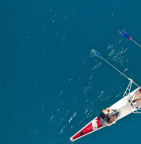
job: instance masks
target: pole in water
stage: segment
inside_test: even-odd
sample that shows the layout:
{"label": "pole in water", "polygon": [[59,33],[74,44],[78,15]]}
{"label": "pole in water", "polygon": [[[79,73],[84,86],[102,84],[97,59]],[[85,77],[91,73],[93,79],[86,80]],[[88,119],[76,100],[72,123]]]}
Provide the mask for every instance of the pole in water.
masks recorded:
{"label": "pole in water", "polygon": [[141,45],[140,45],[129,36],[125,31],[121,31],[120,35],[121,34],[122,35],[126,38],[130,39],[131,40],[140,47],[141,47]]}
{"label": "pole in water", "polygon": [[[90,51],[96,56],[102,59],[111,66],[125,77],[130,81],[132,80],[129,78],[123,73],[115,67],[101,56],[100,53],[93,49]],[[136,86],[140,87],[140,86],[133,81],[133,82]]]}

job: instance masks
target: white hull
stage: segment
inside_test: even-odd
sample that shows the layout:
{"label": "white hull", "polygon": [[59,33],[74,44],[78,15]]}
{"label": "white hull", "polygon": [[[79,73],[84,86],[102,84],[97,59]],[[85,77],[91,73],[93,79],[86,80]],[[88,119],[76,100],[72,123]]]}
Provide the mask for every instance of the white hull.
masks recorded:
{"label": "white hull", "polygon": [[130,102],[129,104],[129,99],[131,99],[135,96],[140,93],[139,88],[136,89],[120,100],[111,106],[110,109],[115,109],[119,110],[119,113],[117,119],[118,120],[126,116],[127,115],[128,115],[133,112],[136,111],[136,108],[133,108],[136,107],[140,108],[141,107],[141,103],[140,102],[137,106],[137,103],[134,107],[132,107]]}
{"label": "white hull", "polygon": [[[117,117],[117,120],[119,120],[124,117],[137,110],[135,109],[137,108],[132,107],[130,101],[129,103],[129,99],[131,99],[136,95],[140,93],[139,88],[136,89],[120,100],[111,106],[110,109],[116,109],[120,112],[119,113]],[[100,129],[104,127],[104,126],[99,127],[97,130],[91,130],[89,133],[90,126],[89,128],[86,128],[90,125],[94,125],[92,124],[96,121],[95,120],[97,117],[94,119],[80,130],[69,139],[72,141],[72,142],[82,137],[87,135]],[[79,134],[80,132],[84,130],[85,131],[87,130],[88,129],[88,132],[87,132],[82,135]],[[140,103],[137,105],[134,106],[139,108],[141,107],[141,103]]]}

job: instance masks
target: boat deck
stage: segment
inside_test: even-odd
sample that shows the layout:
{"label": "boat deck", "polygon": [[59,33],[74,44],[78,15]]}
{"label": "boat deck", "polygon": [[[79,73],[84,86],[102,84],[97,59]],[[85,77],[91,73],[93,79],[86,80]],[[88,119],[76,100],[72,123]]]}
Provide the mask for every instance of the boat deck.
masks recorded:
{"label": "boat deck", "polygon": [[[141,93],[141,89],[137,88],[128,95],[123,98],[111,106],[110,109],[115,109],[119,111],[119,113],[117,117],[117,121],[118,120],[128,115],[136,110],[136,107],[141,108],[141,103],[137,104],[133,106],[132,107],[131,103],[128,101],[138,94]],[[97,117],[94,119],[85,126],[70,138],[70,139],[72,142],[82,137],[87,135],[100,129],[104,127],[106,126],[104,126],[98,125],[98,128],[95,128],[94,126],[96,122]]]}

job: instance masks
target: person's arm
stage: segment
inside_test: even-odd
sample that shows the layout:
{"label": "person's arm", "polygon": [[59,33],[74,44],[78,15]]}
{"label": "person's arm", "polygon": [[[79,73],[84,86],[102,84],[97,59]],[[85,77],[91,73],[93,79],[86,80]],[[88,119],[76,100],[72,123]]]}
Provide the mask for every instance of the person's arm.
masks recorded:
{"label": "person's arm", "polygon": [[133,98],[136,99],[141,96],[141,93],[140,93]]}
{"label": "person's arm", "polygon": [[135,102],[137,103],[141,102],[141,99],[139,99]]}
{"label": "person's arm", "polygon": [[108,110],[104,109],[101,111],[106,114],[108,114]]}
{"label": "person's arm", "polygon": [[113,112],[114,111],[109,108],[106,108],[106,110],[110,113],[111,113]]}
{"label": "person's arm", "polygon": [[116,123],[116,115],[112,118],[114,119],[110,119],[109,122],[109,126],[111,126],[111,125]]}
{"label": "person's arm", "polygon": [[114,118],[113,118],[116,123],[116,115],[114,115]]}
{"label": "person's arm", "polygon": [[112,122],[109,122],[109,126],[111,126],[111,125],[116,123],[115,119],[114,121],[112,120],[113,121],[109,120]]}
{"label": "person's arm", "polygon": [[111,123],[107,126],[111,126],[113,124]]}

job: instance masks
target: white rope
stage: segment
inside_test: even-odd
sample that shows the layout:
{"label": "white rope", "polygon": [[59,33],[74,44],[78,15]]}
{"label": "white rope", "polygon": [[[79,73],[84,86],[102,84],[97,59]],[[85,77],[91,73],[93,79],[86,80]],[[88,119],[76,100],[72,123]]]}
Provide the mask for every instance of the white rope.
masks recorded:
{"label": "white rope", "polygon": [[125,91],[123,95],[123,97],[127,96],[130,92],[132,86],[132,82],[134,81],[130,80],[130,82]]}
{"label": "white rope", "polygon": [[141,45],[140,45],[132,39],[131,40],[135,43],[140,47],[141,47]]}
{"label": "white rope", "polygon": [[[115,67],[102,57],[101,58],[110,65],[119,72],[129,80],[131,81],[131,79],[129,78],[123,73]],[[141,87],[139,85],[134,82],[133,82],[136,86]]]}
{"label": "white rope", "polygon": [[[127,91],[125,91],[123,96],[125,100],[128,104],[128,106],[133,110],[134,107],[134,109],[133,113],[141,113],[141,108],[138,108],[133,105],[133,106],[132,108],[131,103],[126,101],[129,99],[125,99],[125,98],[128,94],[130,99],[130,94],[129,96],[132,84],[133,81],[131,80],[126,90]],[[136,96],[134,95],[133,95],[132,99]],[[132,104],[133,104],[133,103],[132,102]]]}

